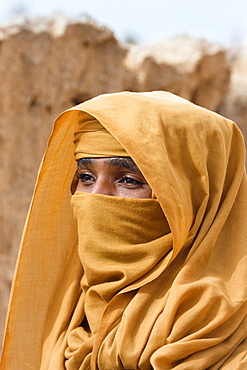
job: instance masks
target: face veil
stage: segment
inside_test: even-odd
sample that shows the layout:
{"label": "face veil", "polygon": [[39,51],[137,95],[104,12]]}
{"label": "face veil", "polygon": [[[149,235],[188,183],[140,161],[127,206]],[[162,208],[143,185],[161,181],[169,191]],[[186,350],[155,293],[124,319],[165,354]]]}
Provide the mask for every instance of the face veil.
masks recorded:
{"label": "face veil", "polygon": [[[30,369],[64,369],[66,359],[68,369],[192,369],[244,369],[246,365],[247,328],[246,209],[246,177],[244,169],[245,150],[242,136],[234,123],[220,116],[169,93],[164,92],[136,93],[125,92],[100,96],[75,107],[61,114],[56,121],[40,170],[22,241],[12,292],[3,352],[3,367]],[[100,318],[95,325],[95,330],[91,330],[84,310],[89,310],[91,300],[85,304],[86,294],[89,290],[78,252],[78,229],[70,203],[71,199],[70,185],[76,169],[74,158],[74,134],[78,129],[79,116],[82,119],[95,118],[111,135],[137,164],[156,196],[154,202],[165,216],[164,235],[158,235],[152,253],[160,257],[143,270],[136,262],[135,276],[112,291],[112,295],[107,298],[100,289],[90,289],[91,294],[102,298]]]}

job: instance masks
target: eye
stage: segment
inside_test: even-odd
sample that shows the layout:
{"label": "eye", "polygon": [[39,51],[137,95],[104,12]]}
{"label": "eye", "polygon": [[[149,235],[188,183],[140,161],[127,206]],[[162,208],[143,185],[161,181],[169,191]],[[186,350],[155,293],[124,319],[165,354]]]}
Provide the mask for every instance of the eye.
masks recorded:
{"label": "eye", "polygon": [[80,181],[85,184],[91,184],[95,180],[93,176],[89,174],[85,173],[78,173],[77,176]]}
{"label": "eye", "polygon": [[125,176],[118,182],[128,185],[139,185],[143,184],[143,182],[139,180],[133,178],[129,176]]}

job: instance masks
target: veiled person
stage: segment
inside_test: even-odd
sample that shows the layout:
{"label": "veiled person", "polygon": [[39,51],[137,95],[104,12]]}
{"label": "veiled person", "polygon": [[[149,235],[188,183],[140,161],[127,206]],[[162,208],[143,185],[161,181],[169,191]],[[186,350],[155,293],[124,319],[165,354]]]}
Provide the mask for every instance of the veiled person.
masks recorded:
{"label": "veiled person", "polygon": [[243,137],[233,122],[172,94],[161,92],[105,94],[65,111],[56,120],[40,170],[22,240],[12,291],[3,352],[2,369],[83,370],[151,369],[202,370],[208,369],[247,370],[247,186],[244,166],[245,152]]}

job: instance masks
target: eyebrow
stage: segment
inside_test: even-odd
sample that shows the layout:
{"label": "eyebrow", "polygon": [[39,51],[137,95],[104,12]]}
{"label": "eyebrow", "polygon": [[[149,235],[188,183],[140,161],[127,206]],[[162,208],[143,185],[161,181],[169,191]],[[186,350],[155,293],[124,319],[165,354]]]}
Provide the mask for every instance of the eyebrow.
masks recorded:
{"label": "eyebrow", "polygon": [[[112,158],[107,158],[107,161],[110,166],[115,167],[120,167],[136,172],[140,172],[139,168],[137,166],[131,157],[114,157]],[[78,166],[88,166],[92,164],[94,160],[95,161],[98,161],[96,160],[100,158],[82,158],[78,160]]]}

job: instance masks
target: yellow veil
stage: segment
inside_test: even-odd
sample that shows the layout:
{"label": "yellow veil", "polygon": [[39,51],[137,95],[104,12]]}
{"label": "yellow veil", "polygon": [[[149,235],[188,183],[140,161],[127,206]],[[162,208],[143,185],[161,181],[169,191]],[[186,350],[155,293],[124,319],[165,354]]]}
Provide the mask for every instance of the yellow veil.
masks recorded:
{"label": "yellow veil", "polygon": [[[40,170],[23,236],[12,290],[4,343],[1,369],[40,369],[61,370],[65,368],[64,357],[70,331],[80,324],[82,306],[80,284],[83,273],[77,250],[78,241],[76,225],[70,203],[71,196],[70,187],[76,168],[73,142],[79,116],[94,117],[111,133],[134,160],[153,190],[169,224],[172,247],[152,273],[152,278],[139,284],[134,282],[113,301],[100,332],[89,344],[87,354],[95,347],[87,367],[70,367],[74,369],[172,369],[180,370],[207,369],[241,370],[247,368],[247,187],[244,167],[245,153],[243,138],[235,123],[170,93],[163,92],[135,93],[124,92],[102,95],[66,111],[57,118]],[[75,343],[75,347],[80,351],[80,343]]]}

